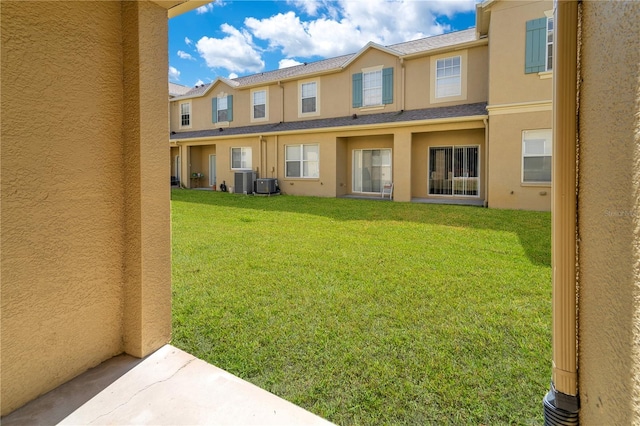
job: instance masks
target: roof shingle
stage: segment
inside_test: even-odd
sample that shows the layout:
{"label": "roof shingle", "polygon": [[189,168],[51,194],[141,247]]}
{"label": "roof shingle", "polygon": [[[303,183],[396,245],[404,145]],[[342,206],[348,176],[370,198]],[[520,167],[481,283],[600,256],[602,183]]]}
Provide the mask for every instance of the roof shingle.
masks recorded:
{"label": "roof shingle", "polygon": [[209,137],[222,137],[255,134],[280,133],[291,131],[354,126],[409,122],[413,121],[480,116],[486,115],[486,102],[443,107],[363,115],[356,117],[350,116],[322,119],[275,123],[238,127],[209,129],[196,131],[178,132],[170,135],[170,140],[179,140]]}

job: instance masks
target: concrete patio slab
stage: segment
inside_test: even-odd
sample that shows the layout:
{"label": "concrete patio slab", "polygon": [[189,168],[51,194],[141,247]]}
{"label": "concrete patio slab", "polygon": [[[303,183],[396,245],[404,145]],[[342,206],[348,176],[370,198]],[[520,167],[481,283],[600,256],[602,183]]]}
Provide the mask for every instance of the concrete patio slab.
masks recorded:
{"label": "concrete patio slab", "polygon": [[330,425],[331,423],[301,408],[170,345],[166,345],[142,361],[125,355],[111,359],[1,419],[3,426],[18,425],[46,425],[50,424],[73,425],[301,425]]}

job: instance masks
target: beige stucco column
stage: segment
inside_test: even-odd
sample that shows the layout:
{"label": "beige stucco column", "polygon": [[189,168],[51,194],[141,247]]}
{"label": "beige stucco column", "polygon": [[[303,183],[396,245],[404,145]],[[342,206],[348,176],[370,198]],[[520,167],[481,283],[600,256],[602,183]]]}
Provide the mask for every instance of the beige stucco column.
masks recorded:
{"label": "beige stucco column", "polygon": [[410,131],[404,130],[394,132],[393,167],[393,179],[394,183],[393,196],[394,201],[398,201],[407,202],[411,201],[411,159],[412,135]]}
{"label": "beige stucco column", "polygon": [[587,425],[640,425],[640,1],[583,1],[581,5],[581,42],[580,46],[581,72],[579,90],[579,202],[578,206],[579,226],[579,299],[579,384],[581,401],[580,422]]}
{"label": "beige stucco column", "polygon": [[124,106],[124,144],[125,169],[124,195],[125,201],[125,231],[123,331],[124,351],[138,357],[143,357],[167,342],[170,335],[171,319],[170,252],[170,218],[167,206],[169,198],[169,176],[166,164],[169,148],[166,142],[168,133],[166,126],[158,126],[159,119],[168,115],[168,101],[155,93],[166,93],[167,80],[166,73],[167,54],[166,49],[168,33],[166,11],[153,3],[143,2],[122,2],[123,24]]}
{"label": "beige stucco column", "polygon": [[122,351],[143,357],[170,339],[170,213],[167,159],[167,7],[151,2],[86,1],[44,2],[2,0],[1,6],[1,171],[1,291],[0,304],[1,412],[2,416]]}

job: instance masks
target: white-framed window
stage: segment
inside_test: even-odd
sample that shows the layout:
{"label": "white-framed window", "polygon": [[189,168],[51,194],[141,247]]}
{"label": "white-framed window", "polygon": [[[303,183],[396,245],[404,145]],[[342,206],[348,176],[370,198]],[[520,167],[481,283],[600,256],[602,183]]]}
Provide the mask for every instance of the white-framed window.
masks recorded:
{"label": "white-framed window", "polygon": [[285,176],[288,178],[319,178],[319,144],[301,144],[299,145],[286,145],[285,150]]}
{"label": "white-framed window", "polygon": [[353,183],[352,181],[353,192],[366,193],[380,193],[385,184],[390,184],[392,181],[392,149],[360,149],[353,151]]}
{"label": "white-framed window", "polygon": [[363,106],[373,106],[382,105],[382,69],[366,72],[362,73],[363,81]]}
{"label": "white-framed window", "polygon": [[461,57],[459,55],[436,60],[436,98],[442,98],[456,96],[460,96],[462,88]]}
{"label": "white-framed window", "polygon": [[263,121],[268,119],[268,93],[267,89],[260,89],[256,90],[251,90],[251,105],[252,109],[251,114],[251,119],[254,121]]}
{"label": "white-framed window", "polygon": [[447,53],[436,55],[430,57],[430,103],[440,103],[467,100],[468,53],[467,49],[455,52],[455,54]]}
{"label": "white-framed window", "polygon": [[228,105],[228,98],[229,97],[226,96],[218,98],[217,103],[217,122],[225,122],[229,121],[228,114],[229,116]]}
{"label": "white-framed window", "polygon": [[475,197],[479,196],[480,176],[480,148],[477,144],[470,146],[451,146],[429,147],[429,170],[428,185],[429,195]]}
{"label": "white-framed window", "polygon": [[317,103],[318,96],[317,95],[317,82],[313,81],[314,82],[306,82],[300,84],[300,115],[310,115],[314,114],[318,112]]}
{"label": "white-framed window", "polygon": [[231,149],[231,170],[252,170],[252,149],[249,147],[235,147]]}
{"label": "white-framed window", "polygon": [[553,52],[554,30],[554,17],[547,17],[546,30],[546,63],[545,63],[547,71],[552,71],[553,59]]}
{"label": "white-framed window", "polygon": [[179,104],[180,114],[180,128],[190,128],[192,123],[191,110],[191,100],[186,102],[182,102]]}
{"label": "white-framed window", "polygon": [[552,178],[552,129],[540,129],[538,130],[526,130],[522,132],[522,183],[550,183]]}
{"label": "white-framed window", "polygon": [[228,125],[233,119],[233,95],[228,94],[221,92],[216,96],[212,98],[212,122],[224,126]]}

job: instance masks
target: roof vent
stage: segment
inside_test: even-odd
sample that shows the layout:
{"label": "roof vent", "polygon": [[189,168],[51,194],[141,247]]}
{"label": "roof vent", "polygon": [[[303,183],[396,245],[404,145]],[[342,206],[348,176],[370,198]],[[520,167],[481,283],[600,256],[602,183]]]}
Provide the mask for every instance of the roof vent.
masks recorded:
{"label": "roof vent", "polygon": [[357,114],[354,113],[352,116],[352,119],[357,119],[358,118]]}
{"label": "roof vent", "polygon": [[223,130],[223,129],[221,126],[219,129],[219,132],[222,132]]}

